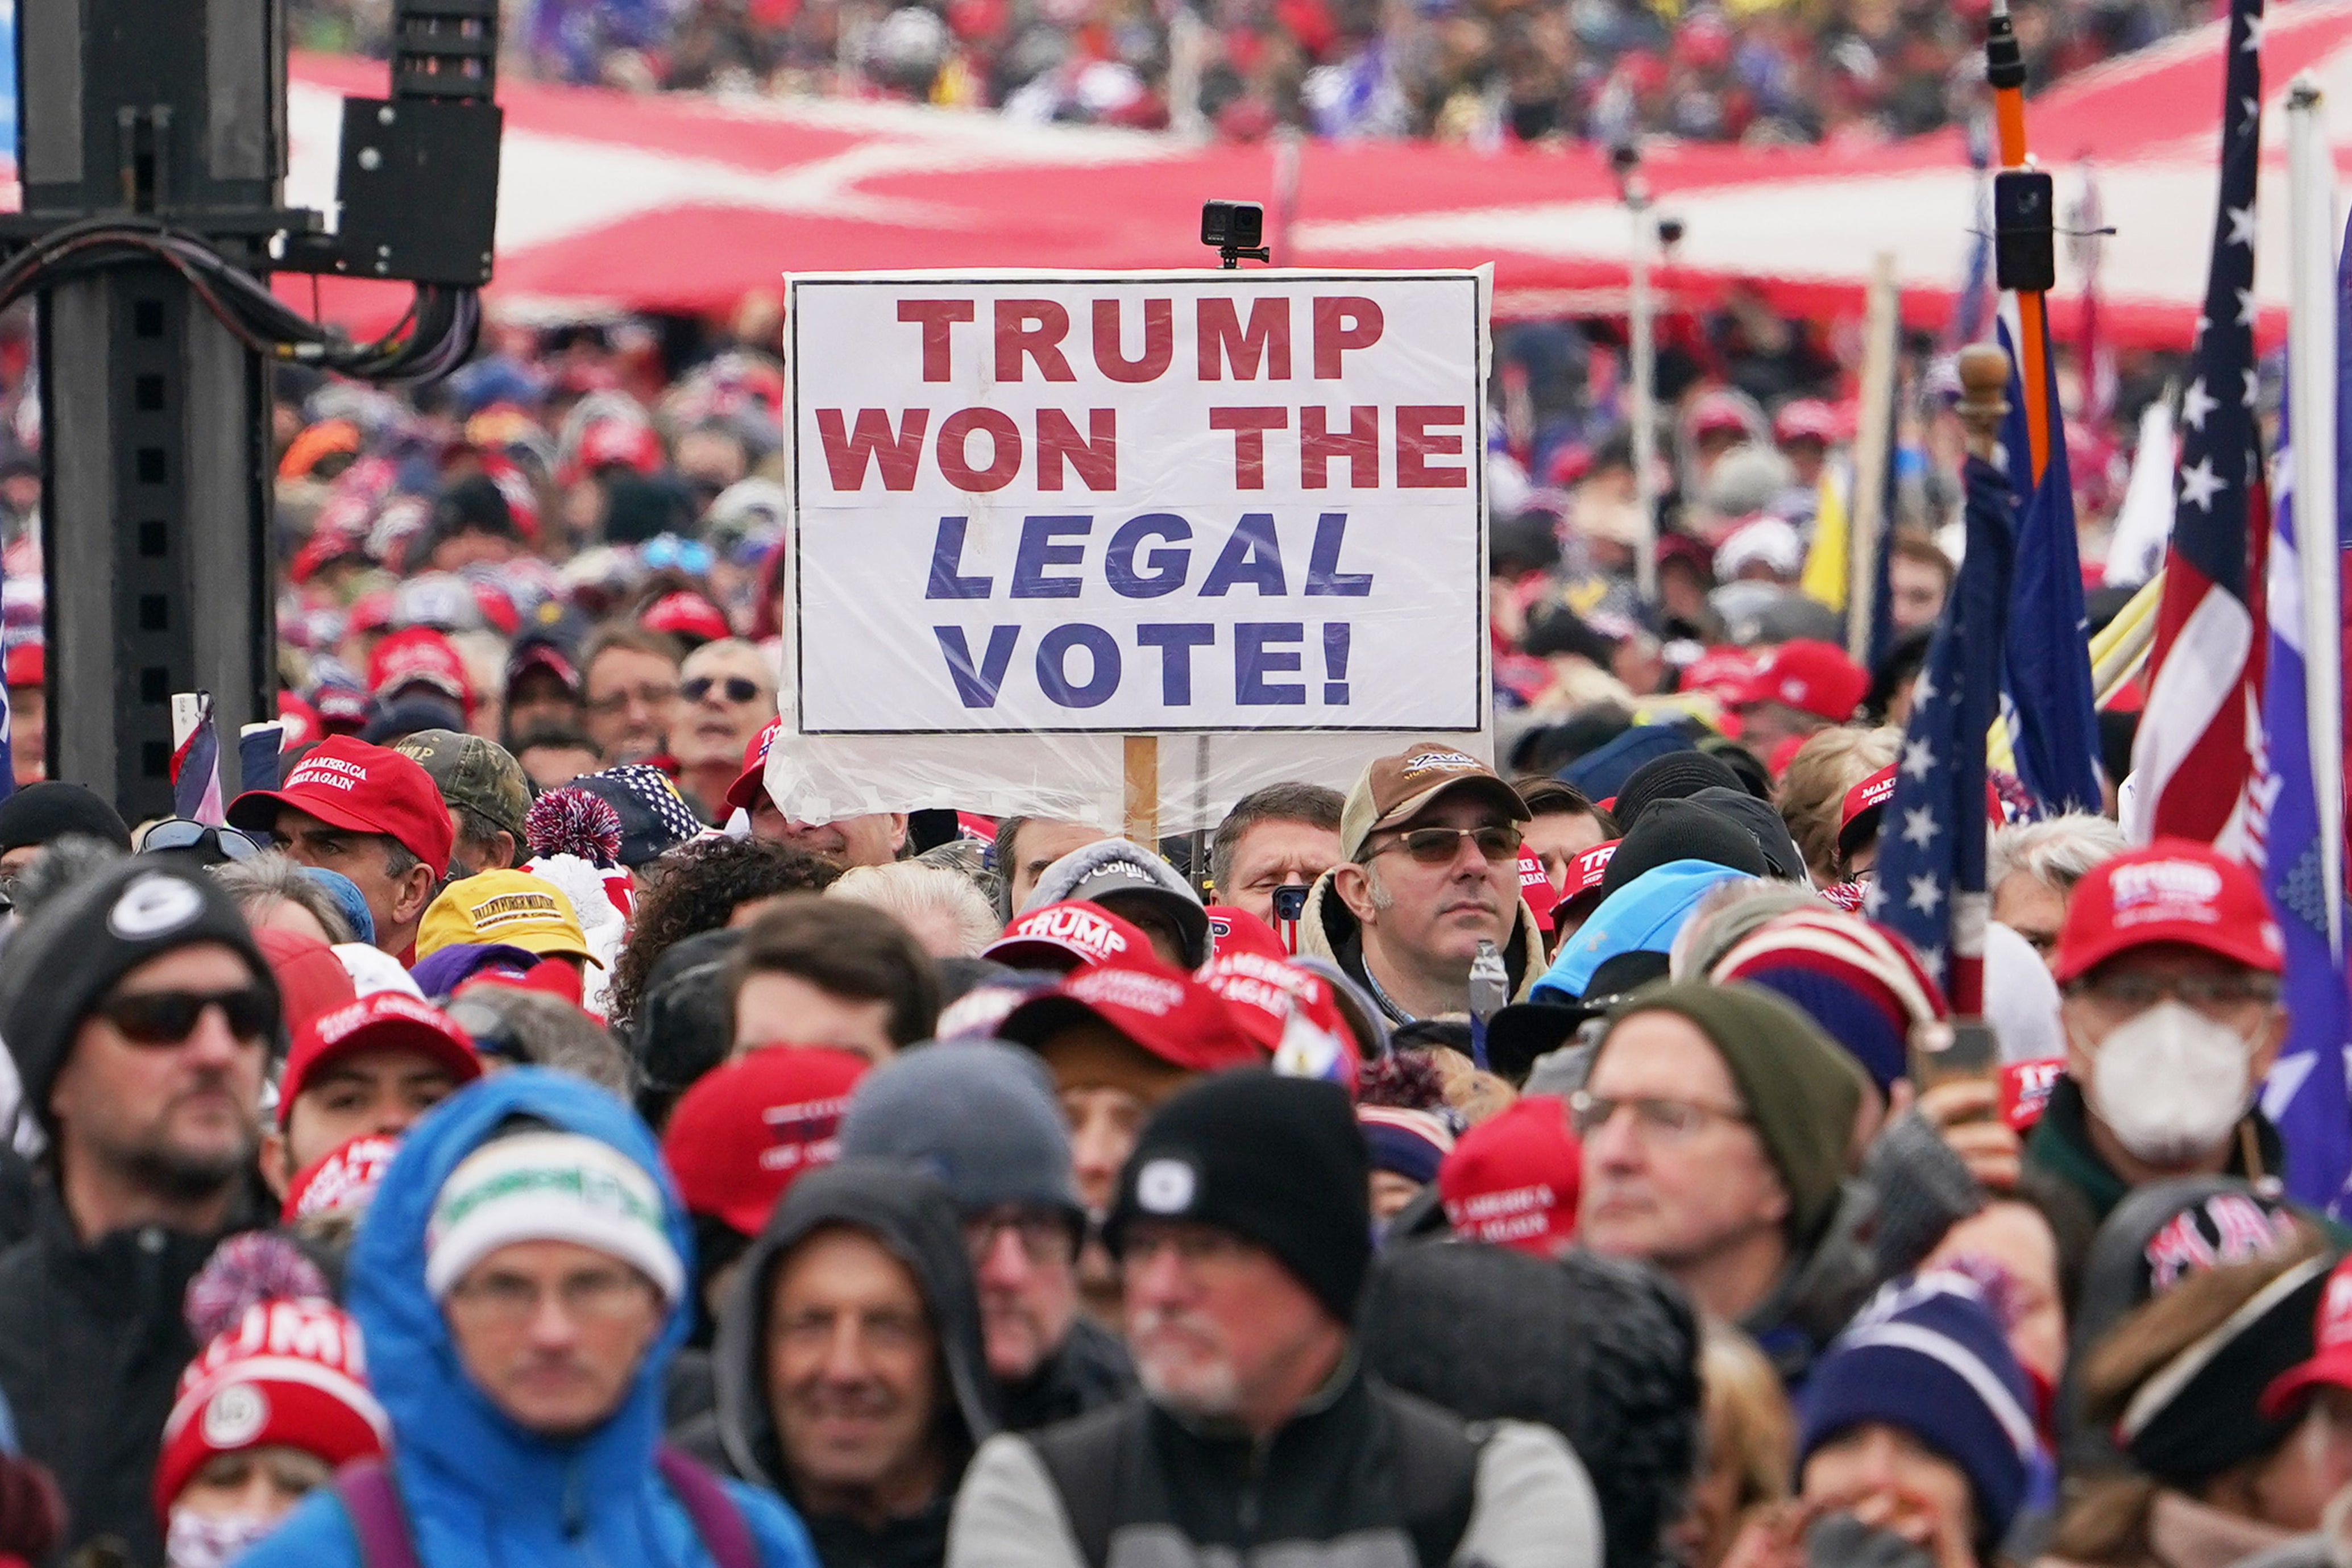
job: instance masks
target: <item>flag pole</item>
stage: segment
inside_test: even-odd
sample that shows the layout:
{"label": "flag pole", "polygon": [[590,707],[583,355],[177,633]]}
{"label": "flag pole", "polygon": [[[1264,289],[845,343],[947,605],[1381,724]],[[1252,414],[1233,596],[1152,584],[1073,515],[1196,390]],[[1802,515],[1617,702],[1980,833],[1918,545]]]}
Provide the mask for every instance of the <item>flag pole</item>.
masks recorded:
{"label": "flag pole", "polygon": [[1656,231],[1647,184],[1636,164],[1623,175],[1622,199],[1632,224],[1629,271],[1628,324],[1632,380],[1631,431],[1639,526],[1635,567],[1637,592],[1643,605],[1655,603],[1657,595],[1658,494],[1654,473],[1657,462],[1657,417],[1655,401],[1655,292],[1652,273]]}
{"label": "flag pole", "polygon": [[1895,255],[1883,250],[1874,258],[1866,298],[1864,353],[1860,382],[1860,427],[1853,458],[1854,488],[1847,509],[1849,582],[1846,595],[1849,655],[1866,669],[1871,664],[1877,559],[1889,521],[1885,516],[1885,475],[1891,464],[1895,435],[1893,406],[1900,315]]}
{"label": "flag pole", "polygon": [[[2022,170],[2030,164],[2023,109],[2024,63],[2006,0],[1992,0],[1986,47],[1988,79],[1993,90],[1999,160],[2002,170]],[[2021,342],[2017,345],[2033,479],[2039,483],[2049,460],[2050,411],[2047,406],[2048,376],[2046,360],[2047,331],[2044,292],[2040,289],[2016,289]],[[1994,211],[1997,226],[2003,218],[1997,190]],[[2040,218],[2046,230],[2052,216],[2045,210]]]}
{"label": "flag pole", "polygon": [[[1984,946],[1990,903],[1981,847],[1974,855],[1956,854],[1950,913],[1949,998],[1956,1023],[1981,1020],[1984,1000]],[[1969,454],[1988,464],[1998,464],[1999,432],[2009,409],[2005,398],[2011,363],[2005,352],[1991,344],[1977,344],[1962,350],[1958,366],[1964,395],[1956,410],[1966,429]],[[1986,826],[1979,805],[1986,755],[1980,748],[1974,752],[1975,767],[1969,768],[1969,744],[1953,763],[1964,810],[1951,826],[1964,847],[1971,835],[1980,847]]]}
{"label": "flag pole", "polygon": [[[2337,518],[2337,283],[2333,157],[2318,84],[2307,71],[2292,82],[2288,97],[2289,161],[2290,312],[2288,393],[2293,439],[2289,481],[2294,487],[2306,724],[2314,756],[2340,756],[2342,723],[2339,552],[2333,545]],[[2321,849],[2320,885],[2325,890],[2326,936],[2338,960],[2344,953],[2344,782],[2340,769],[2318,765],[2310,769]]]}

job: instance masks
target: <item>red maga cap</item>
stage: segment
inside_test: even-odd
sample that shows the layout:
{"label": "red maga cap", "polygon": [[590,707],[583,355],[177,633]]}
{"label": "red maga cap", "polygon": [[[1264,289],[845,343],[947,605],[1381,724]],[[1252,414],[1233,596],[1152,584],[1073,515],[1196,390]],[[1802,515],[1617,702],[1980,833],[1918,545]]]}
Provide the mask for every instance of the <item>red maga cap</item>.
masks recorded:
{"label": "red maga cap", "polygon": [[763,788],[765,767],[768,756],[782,721],[780,716],[764,724],[745,749],[741,772],[724,795],[724,802],[730,809],[750,810]]}
{"label": "red maga cap", "polygon": [[1778,702],[1837,724],[1848,721],[1869,688],[1869,674],[1833,644],[1811,639],[1796,639],[1781,645],[1757,665],[1745,686],[1728,694],[1725,700],[1734,707],[1768,701]]}
{"label": "red maga cap", "polygon": [[1464,1134],[1439,1167],[1437,1182],[1449,1224],[1458,1235],[1549,1258],[1573,1238],[1580,1188],[1580,1145],[1567,1125],[1564,1102],[1555,1096],[1526,1096]]}
{"label": "red maga cap", "polygon": [[1152,952],[1149,937],[1138,927],[1094,903],[1082,900],[1066,900],[1035,908],[1007,925],[1003,935],[981,952],[980,957],[1016,969],[1049,971],[1065,974],[1098,964],[1127,963]]}
{"label": "red maga cap", "polygon": [[278,1113],[281,1127],[287,1122],[294,1100],[305,1090],[308,1078],[333,1060],[361,1051],[389,1049],[414,1051],[447,1068],[457,1084],[468,1083],[480,1076],[483,1065],[468,1034],[439,1009],[403,992],[383,990],[320,1017],[294,1037],[280,1080]]}
{"label": "red maga cap", "polygon": [[872,1064],[860,1053],[826,1047],[776,1045],[758,1047],[706,1073],[678,1100],[664,1134],[664,1153],[677,1182],[681,1201],[690,1213],[712,1215],[746,1237],[759,1235],[777,1201],[796,1178],[838,1158],[837,1130],[854,1089]]}
{"label": "red maga cap", "polygon": [[1150,1055],[1181,1068],[1202,1073],[1236,1065],[1264,1065],[1268,1055],[1221,995],[1192,977],[1160,964],[1146,950],[1142,956],[1119,964],[1098,965],[1076,971],[1054,990],[1026,1001],[1006,1016],[997,1028],[1000,1037],[1034,1047],[1073,1022],[1091,1016]]}
{"label": "red maga cap", "polygon": [[472,683],[460,655],[445,633],[430,627],[415,626],[391,634],[376,645],[368,660],[367,685],[372,695],[387,700],[409,687],[422,685],[456,701],[470,720],[473,707]]}
{"label": "red maga cap", "polygon": [[1265,921],[1247,911],[1233,906],[1209,905],[1203,910],[1209,920],[1213,951],[1222,955],[1230,951],[1253,952],[1278,962],[1288,956],[1281,940]]}
{"label": "red maga cap", "polygon": [[450,815],[431,778],[417,763],[394,750],[339,735],[326,739],[297,763],[278,789],[241,793],[226,812],[230,825],[258,834],[272,833],[279,807],[292,807],[343,830],[391,837],[438,875],[446,870],[455,836]]}
{"label": "red maga cap", "polygon": [[2084,875],[2070,898],[2052,966],[2053,978],[2063,986],[2111,958],[2135,948],[2163,943],[2185,944],[2270,974],[2283,972],[2283,938],[2252,871],[2204,845],[2168,837],[2114,858]]}

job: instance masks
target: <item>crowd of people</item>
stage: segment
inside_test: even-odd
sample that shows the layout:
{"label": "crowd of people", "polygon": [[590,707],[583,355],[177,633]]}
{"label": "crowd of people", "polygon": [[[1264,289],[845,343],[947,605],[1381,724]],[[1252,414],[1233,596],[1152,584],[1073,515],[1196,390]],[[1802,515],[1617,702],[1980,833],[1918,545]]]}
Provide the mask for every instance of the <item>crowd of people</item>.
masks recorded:
{"label": "crowd of people", "polygon": [[[2109,816],[2051,815],[1997,778],[1985,990],[1999,1059],[1965,1074],[1930,1069],[1953,1011],[1931,965],[1874,918],[1873,868],[1925,642],[1954,583],[1951,385],[1932,362],[1909,367],[1887,584],[1893,639],[1865,668],[1803,579],[1852,429],[1828,355],[1736,314],[1675,345],[1654,599],[1639,592],[1633,454],[1591,388],[1561,398],[1564,336],[1524,331],[1505,343],[1489,478],[1496,735],[1370,744],[1344,790],[1270,772],[1197,838],[1133,843],[1113,823],[933,809],[817,819],[768,782],[783,665],[780,374],[755,310],[727,346],[675,374],[652,333],[501,331],[449,382],[405,396],[281,374],[277,421],[283,755],[211,821],[147,818],[45,767],[37,492],[1,482],[16,785],[0,809],[0,1562],[145,1568],[475,1563],[982,1568],[1002,1564],[1526,1568],[2219,1568],[2352,1562],[2352,1233],[2283,1196],[2284,1143],[2259,1100],[2284,1033],[2279,938],[2251,871],[2193,843],[2128,845]],[[2128,770],[2130,717],[2106,732],[2110,779]]]}
{"label": "crowd of people", "polygon": [[[1686,6],[1602,0],[1549,5],[1311,0],[1166,5],[981,0],[893,4],[879,0],[535,0],[509,20],[511,69],[547,79],[622,88],[893,100],[997,110],[1022,120],[1158,129],[1195,122],[1227,139],[1253,140],[1284,125],[1322,137],[1430,137],[1484,144],[1613,142],[1636,134],[1746,143],[1874,142],[1974,118],[1980,94],[1982,3],[1950,9],[1906,0],[1738,0]],[[2040,84],[2163,37],[2203,16],[2176,0],[2025,0],[2014,8],[2033,81]],[[298,0],[291,14],[297,42],[315,48],[382,52],[390,15],[380,0]]]}

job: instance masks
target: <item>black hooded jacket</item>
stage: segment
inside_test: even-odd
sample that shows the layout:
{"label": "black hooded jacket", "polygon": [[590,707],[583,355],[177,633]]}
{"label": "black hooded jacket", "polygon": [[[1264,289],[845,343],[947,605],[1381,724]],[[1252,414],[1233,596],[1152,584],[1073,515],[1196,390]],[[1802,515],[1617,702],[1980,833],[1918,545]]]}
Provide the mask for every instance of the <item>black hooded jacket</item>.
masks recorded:
{"label": "black hooded jacket", "polygon": [[184,1300],[188,1285],[226,1234],[267,1226],[272,1216],[256,1174],[222,1233],[202,1237],[153,1225],[126,1229],[84,1242],[52,1181],[41,1180],[35,1188],[32,1233],[0,1255],[0,1389],[15,1416],[26,1456],[47,1467],[58,1479],[68,1510],[68,1547],[111,1536],[123,1544],[132,1563],[161,1564],[163,1547],[151,1491],[164,1426],[181,1373],[199,1350],[184,1320]]}
{"label": "black hooded jacket", "polygon": [[1001,1384],[1005,1430],[1033,1431],[1119,1402],[1136,1390],[1138,1384],[1132,1361],[1124,1344],[1109,1331],[1082,1313],[1074,1318],[1063,1344],[1043,1362],[1026,1384],[1009,1387]]}
{"label": "black hooded jacket", "polygon": [[[718,1405],[713,1420],[719,1458],[738,1478],[777,1489],[800,1510],[824,1568],[936,1568],[944,1559],[948,1519],[957,1486],[973,1450],[1000,1426],[995,1392],[987,1370],[976,1293],[956,1210],[945,1189],[927,1176],[877,1161],[849,1159],[803,1176],[792,1186],[749,1253],[721,1321],[712,1357]],[[814,1231],[838,1226],[870,1234],[910,1271],[927,1303],[943,1362],[943,1404],[937,1416],[950,1460],[939,1494],[921,1510],[872,1531],[852,1519],[813,1513],[793,1495],[767,1394],[765,1327],[773,1281],[782,1258]],[[700,1435],[689,1429],[686,1447],[707,1447]]]}

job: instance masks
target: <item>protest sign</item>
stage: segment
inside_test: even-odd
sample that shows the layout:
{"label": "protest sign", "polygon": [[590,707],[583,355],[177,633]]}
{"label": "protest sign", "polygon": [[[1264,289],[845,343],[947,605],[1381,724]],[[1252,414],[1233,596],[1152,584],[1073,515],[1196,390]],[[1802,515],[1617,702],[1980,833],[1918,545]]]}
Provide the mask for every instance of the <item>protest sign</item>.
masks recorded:
{"label": "protest sign", "polygon": [[1176,274],[801,277],[790,280],[787,336],[793,506],[791,707],[801,735],[1151,734],[1266,731],[1477,731],[1485,719],[1483,294],[1478,275],[1204,271]]}

